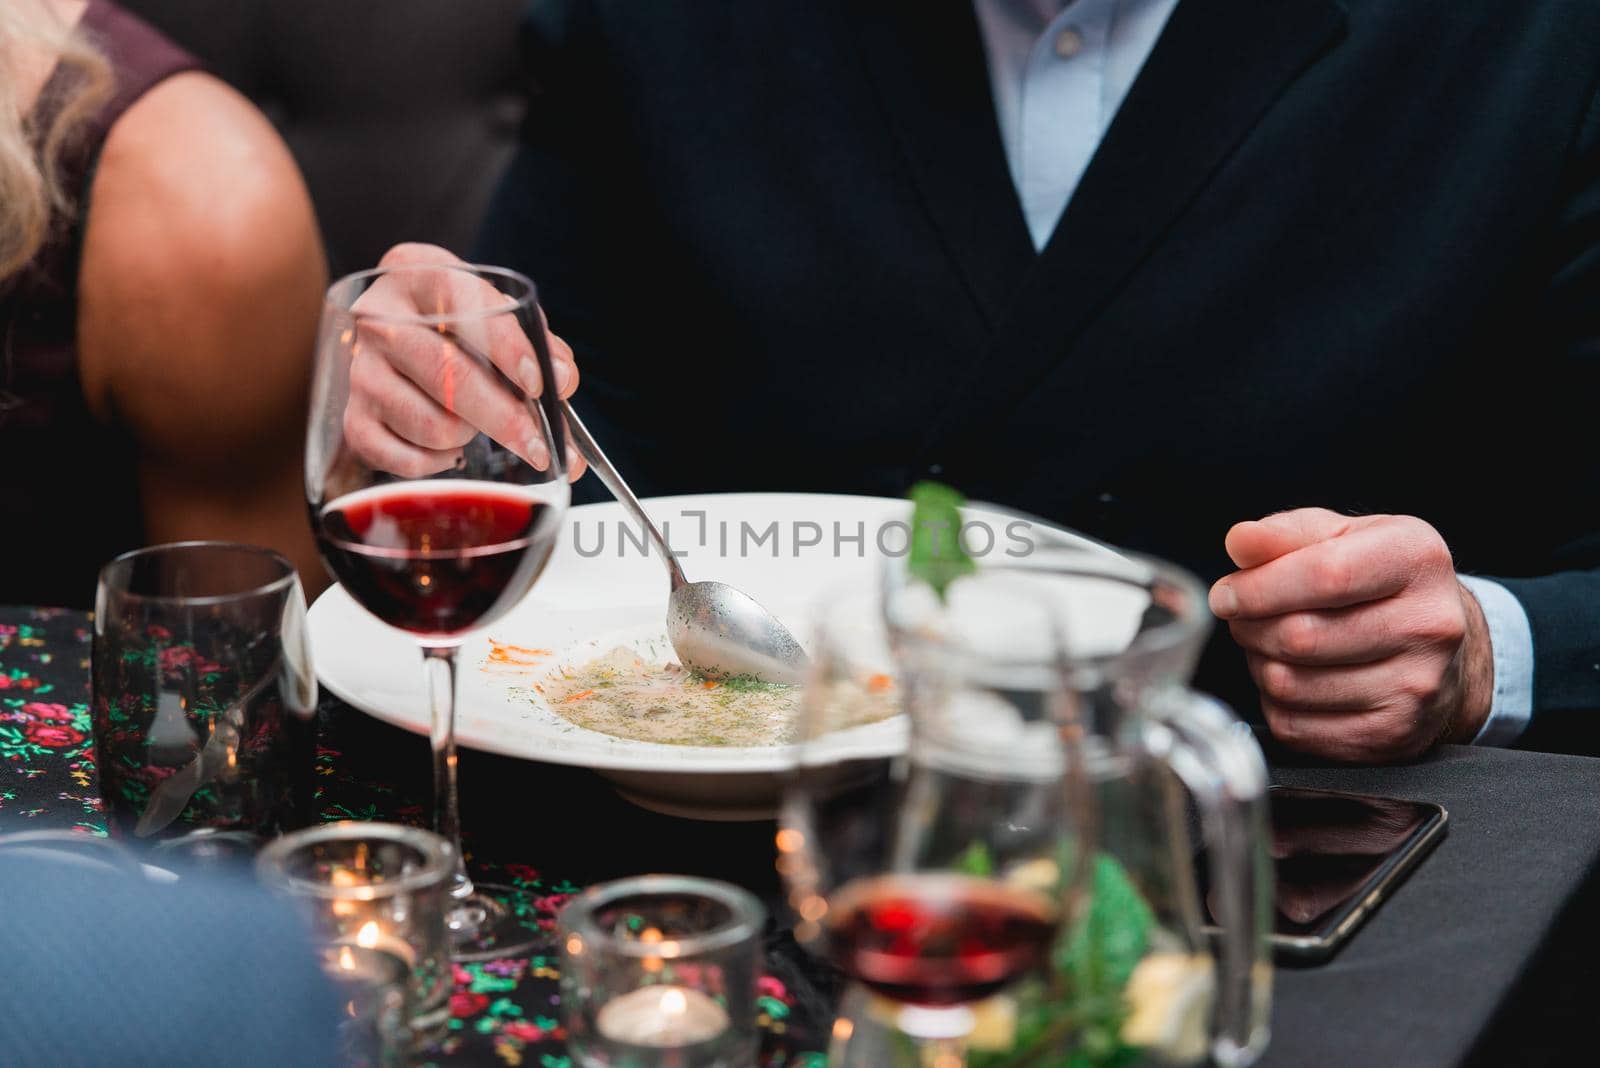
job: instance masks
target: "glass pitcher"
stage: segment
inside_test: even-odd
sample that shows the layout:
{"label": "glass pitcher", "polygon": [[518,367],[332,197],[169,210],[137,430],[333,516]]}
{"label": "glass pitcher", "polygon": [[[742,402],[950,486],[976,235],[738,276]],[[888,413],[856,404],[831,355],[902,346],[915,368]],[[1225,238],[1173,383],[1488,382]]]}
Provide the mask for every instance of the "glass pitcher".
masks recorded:
{"label": "glass pitcher", "polygon": [[[1266,846],[1266,768],[1250,730],[1219,703],[1187,688],[1212,622],[1203,587],[1192,575],[1158,561],[1045,539],[1026,557],[988,563],[949,586],[944,602],[933,608],[928,590],[891,565],[883,604],[900,649],[914,648],[931,630],[959,627],[974,603],[992,602],[995,587],[1025,583],[1029,599],[1043,598],[1056,607],[1054,634],[1073,693],[1061,731],[1075,746],[1091,795],[1093,858],[1088,876],[1088,905],[1058,940],[1049,972],[999,1011],[1000,1025],[973,1033],[968,1054],[974,1068],[1021,1068],[1026,1065],[1117,1066],[1252,1063],[1266,1046],[1272,975],[1268,938],[1273,880]],[[1196,848],[1196,828],[1207,850],[1204,862]]]}
{"label": "glass pitcher", "polygon": [[959,637],[925,628],[896,648],[878,591],[855,584],[819,602],[777,845],[799,941],[831,959],[853,981],[835,1023],[828,1062],[834,1068],[962,1068],[980,1017],[1034,979],[1078,899],[1089,835],[1084,824],[1088,789],[1058,726],[1075,700],[1060,665],[1052,607],[1009,592],[963,610]]}

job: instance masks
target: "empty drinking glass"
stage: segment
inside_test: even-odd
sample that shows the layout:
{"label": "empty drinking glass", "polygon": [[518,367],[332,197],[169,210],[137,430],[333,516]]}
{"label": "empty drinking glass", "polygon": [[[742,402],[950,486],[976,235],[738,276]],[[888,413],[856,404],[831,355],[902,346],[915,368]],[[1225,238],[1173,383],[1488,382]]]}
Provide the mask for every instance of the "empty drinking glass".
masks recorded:
{"label": "empty drinking glass", "polygon": [[100,788],[111,834],[125,839],[150,840],[192,836],[253,840],[304,824],[310,817],[316,688],[306,635],[304,595],[294,568],[283,556],[263,548],[219,542],[186,542],[142,549],[116,558],[102,569],[98,585],[92,647],[92,720]]}

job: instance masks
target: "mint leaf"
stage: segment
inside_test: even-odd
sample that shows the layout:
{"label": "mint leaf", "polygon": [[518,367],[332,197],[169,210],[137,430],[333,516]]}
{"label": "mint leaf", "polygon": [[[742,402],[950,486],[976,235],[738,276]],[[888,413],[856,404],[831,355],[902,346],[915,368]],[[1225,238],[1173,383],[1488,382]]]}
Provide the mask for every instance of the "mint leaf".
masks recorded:
{"label": "mint leaf", "polygon": [[957,857],[952,866],[955,871],[977,877],[988,877],[994,875],[994,864],[992,855],[985,842],[978,840],[973,842]]}
{"label": "mint leaf", "polygon": [[1053,983],[1026,986],[1018,990],[1018,1014],[1013,1042],[1007,1051],[970,1051],[968,1068],[1130,1068],[1143,1054],[1123,1043],[1120,1032],[1129,1010],[1122,997],[1127,981],[1147,950],[1155,916],[1121,865],[1107,854],[1096,854],[1090,876],[1092,897],[1087,911],[1057,943],[1052,962]]}
{"label": "mint leaf", "polygon": [[1058,948],[1056,968],[1070,977],[1078,990],[1098,996],[1119,995],[1148,946],[1149,931],[1155,921],[1151,910],[1118,862],[1104,853],[1095,858],[1092,874],[1091,897],[1088,913]]}
{"label": "mint leaf", "polygon": [[912,576],[931,585],[942,600],[949,584],[957,578],[975,571],[977,566],[964,550],[960,540],[962,495],[952,488],[936,482],[924,481],[913,486],[909,495],[913,503],[908,569]]}

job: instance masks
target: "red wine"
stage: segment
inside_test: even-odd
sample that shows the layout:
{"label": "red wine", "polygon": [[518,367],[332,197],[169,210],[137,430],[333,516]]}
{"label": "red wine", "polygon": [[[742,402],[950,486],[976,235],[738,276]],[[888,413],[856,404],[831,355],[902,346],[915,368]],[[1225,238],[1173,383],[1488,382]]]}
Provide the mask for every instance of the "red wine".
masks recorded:
{"label": "red wine", "polygon": [[957,874],[925,873],[883,876],[849,883],[835,897],[828,912],[827,944],[837,966],[884,995],[904,1002],[943,1007],[988,997],[1044,962],[1057,926],[1057,908],[1049,896],[990,880]]}
{"label": "red wine", "polygon": [[336,499],[323,508],[317,530],[323,554],[340,582],[362,606],[389,624],[424,635],[453,635],[496,617],[524,596],[549,556],[556,524],[539,521],[548,505],[530,496],[527,488],[466,481],[442,480],[401,483],[362,491]]}

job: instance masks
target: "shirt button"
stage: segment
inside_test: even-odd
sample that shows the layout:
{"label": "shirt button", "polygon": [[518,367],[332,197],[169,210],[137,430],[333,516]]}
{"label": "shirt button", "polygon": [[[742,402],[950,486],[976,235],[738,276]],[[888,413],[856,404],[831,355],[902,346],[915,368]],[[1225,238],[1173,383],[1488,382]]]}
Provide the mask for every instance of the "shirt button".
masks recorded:
{"label": "shirt button", "polygon": [[1075,27],[1067,27],[1057,37],[1054,44],[1054,49],[1059,58],[1068,59],[1074,57],[1081,51],[1084,44],[1083,34]]}

